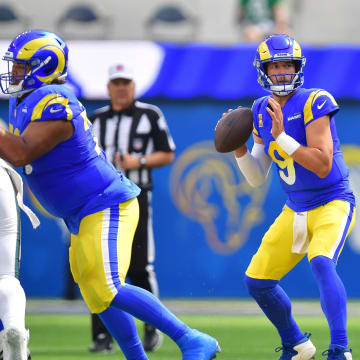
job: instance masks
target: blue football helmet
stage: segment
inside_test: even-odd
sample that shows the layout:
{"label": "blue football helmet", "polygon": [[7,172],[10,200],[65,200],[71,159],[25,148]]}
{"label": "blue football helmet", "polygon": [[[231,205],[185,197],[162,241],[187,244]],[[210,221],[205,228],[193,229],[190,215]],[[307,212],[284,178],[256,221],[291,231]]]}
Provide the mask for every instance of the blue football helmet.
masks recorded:
{"label": "blue football helmet", "polygon": [[[3,58],[8,64],[8,72],[0,75],[0,84],[2,92],[16,97],[45,85],[51,83],[56,79],[64,80],[67,74],[68,58],[68,48],[65,42],[57,34],[42,30],[32,30],[22,33],[15,38],[11,43]],[[23,65],[23,73],[19,74],[12,74],[12,67],[14,62]]]}
{"label": "blue football helmet", "polygon": [[[264,89],[277,95],[282,96],[287,95],[299,87],[303,85],[304,81],[303,67],[304,67],[306,60],[302,53],[301,48],[297,41],[285,34],[275,34],[267,37],[264,41],[260,43],[256,52],[256,56],[254,62],[254,66],[256,67],[258,75],[258,82]],[[292,80],[288,83],[282,84],[275,84],[267,74],[267,64],[275,61],[292,61],[295,65],[296,73],[290,74],[281,74],[284,75],[291,75]]]}

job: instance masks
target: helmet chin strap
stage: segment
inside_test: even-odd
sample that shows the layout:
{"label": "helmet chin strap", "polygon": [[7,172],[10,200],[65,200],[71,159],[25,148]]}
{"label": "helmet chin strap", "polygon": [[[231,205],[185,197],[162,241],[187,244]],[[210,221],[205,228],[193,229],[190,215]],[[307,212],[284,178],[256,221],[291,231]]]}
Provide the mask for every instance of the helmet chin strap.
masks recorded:
{"label": "helmet chin strap", "polygon": [[24,81],[25,80],[21,80],[18,85],[9,85],[9,95],[12,97],[19,97],[28,92],[32,91],[34,89],[22,89],[22,88]]}
{"label": "helmet chin strap", "polygon": [[292,85],[284,85],[280,86],[272,85],[274,86],[270,86],[270,91],[275,94],[279,96],[285,96],[292,92],[294,90],[294,86]]}

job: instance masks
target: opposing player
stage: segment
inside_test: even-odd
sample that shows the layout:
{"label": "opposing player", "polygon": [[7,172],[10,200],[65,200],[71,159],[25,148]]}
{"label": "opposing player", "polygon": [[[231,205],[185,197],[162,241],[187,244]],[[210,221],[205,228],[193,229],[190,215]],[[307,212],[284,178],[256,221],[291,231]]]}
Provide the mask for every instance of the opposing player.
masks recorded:
{"label": "opposing player", "polygon": [[0,159],[0,321],[0,359],[5,360],[25,360],[28,358],[27,347],[29,337],[29,333],[25,326],[25,317],[26,299],[24,291],[19,281],[20,253],[21,244],[20,240],[20,208],[29,216],[30,220],[35,228],[39,225],[39,221],[36,216],[27,206],[23,204],[23,185],[22,180],[19,174],[7,164],[4,160]]}
{"label": "opposing player", "polygon": [[47,211],[64,220],[71,234],[70,261],[72,273],[91,312],[98,314],[122,349],[126,359],[137,360],[148,359],[138,336],[132,315],[164,332],[177,343],[182,352],[183,360],[212,359],[220,349],[214,338],[190,328],[176,317],[152,294],[140,288],[125,284],[125,279],[130,260],[132,240],[138,221],[138,187],[115,169],[94,141],[91,132],[91,124],[87,118],[86,110],[70,90],[62,84],[66,76],[68,61],[68,48],[64,41],[55,34],[40,30],[32,30],[21,34],[12,41],[4,57],[10,66],[9,72],[0,76],[2,92],[10,95],[10,133],[0,129],[0,156],[16,166],[24,166],[25,175],[31,190]]}
{"label": "opposing player", "polygon": [[250,293],[276,328],[281,338],[282,346],[277,351],[282,350],[281,360],[296,359],[312,359],[316,350],[309,338],[311,334],[302,332],[292,316],[290,300],[278,282],[307,254],[311,269],[319,288],[321,305],[329,325],[331,337],[330,348],[322,353],[330,360],[352,360],[347,337],[347,301],[344,286],[336,271],[336,265],[346,239],[354,225],[355,213],[355,199],[348,182],[348,169],[345,164],[335,126],[335,116],[339,108],[333,96],[325,90],[301,88],[304,80],[303,71],[305,61],[299,44],[289,36],[275,34],[259,44],[254,64],[258,73],[258,80],[262,87],[273,94],[255,100],[252,108],[254,127],[253,133],[254,145],[250,154],[245,145],[234,151],[239,168],[251,186],[258,186],[265,182],[272,162],[276,163],[276,170],[283,188],[289,197],[282,211],[265,235],[246,272],[245,280]]}

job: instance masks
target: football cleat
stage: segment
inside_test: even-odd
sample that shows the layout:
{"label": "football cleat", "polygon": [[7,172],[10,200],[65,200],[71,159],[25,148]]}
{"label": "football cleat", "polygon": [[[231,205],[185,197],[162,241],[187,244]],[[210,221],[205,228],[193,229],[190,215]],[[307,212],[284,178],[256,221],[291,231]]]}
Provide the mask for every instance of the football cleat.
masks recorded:
{"label": "football cleat", "polygon": [[23,330],[16,328],[10,328],[5,330],[2,337],[3,355],[3,360],[26,360],[31,359],[27,346],[29,338],[29,333],[27,330]]}
{"label": "football cleat", "polygon": [[98,334],[93,344],[89,347],[89,351],[91,352],[104,353],[110,353],[115,351],[113,340],[111,336],[107,334],[101,333],[99,334]]}
{"label": "football cleat", "polygon": [[350,348],[341,346],[339,345],[330,345],[330,348],[322,353],[323,356],[327,356],[327,360],[352,360],[352,351]]}
{"label": "football cleat", "polygon": [[276,352],[282,351],[282,355],[279,360],[308,360],[313,359],[316,352],[316,348],[315,347],[309,338],[312,335],[309,333],[305,333],[303,338],[297,342],[293,344],[288,344],[284,343],[281,347],[276,348],[275,351]]}
{"label": "football cleat", "polygon": [[[0,335],[0,360],[4,360],[3,353],[2,339],[2,335]],[[31,349],[27,348],[27,360],[31,360],[31,355],[30,350]]]}
{"label": "football cleat", "polygon": [[163,334],[157,329],[148,324],[145,324],[144,328],[144,332],[143,345],[145,351],[149,351],[149,352],[158,350],[161,346],[163,342]]}
{"label": "football cleat", "polygon": [[217,353],[221,351],[220,347],[216,339],[204,333],[202,333],[195,329],[189,329],[177,342],[182,352],[182,360],[210,360],[215,358]]}
{"label": "football cleat", "polygon": [[[31,350],[27,349],[27,356],[28,354],[27,360],[31,360],[31,356],[30,351]],[[0,360],[1,360],[5,359],[3,357],[3,351],[1,348],[0,353]]]}

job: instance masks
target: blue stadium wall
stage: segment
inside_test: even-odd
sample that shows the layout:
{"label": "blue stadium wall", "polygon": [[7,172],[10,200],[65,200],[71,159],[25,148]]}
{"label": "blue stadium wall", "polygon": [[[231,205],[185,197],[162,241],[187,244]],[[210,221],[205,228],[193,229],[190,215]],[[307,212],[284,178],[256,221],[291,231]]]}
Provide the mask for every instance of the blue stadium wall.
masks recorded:
{"label": "blue stadium wall", "polygon": [[[272,223],[286,200],[274,170],[267,184],[260,189],[251,189],[239,173],[232,155],[216,153],[213,146],[213,136],[216,123],[223,112],[238,105],[250,106],[253,97],[262,93],[256,85],[256,76],[252,69],[241,80],[241,92],[236,86],[236,78],[227,71],[221,80],[212,74],[213,83],[206,77],[213,67],[206,61],[210,56],[203,47],[199,53],[193,54],[186,47],[180,55],[178,48],[171,48],[167,57],[174,61],[173,68],[165,64],[151,89],[143,95],[143,100],[157,105],[163,110],[177,147],[175,162],[171,165],[154,171],[153,215],[156,244],[156,267],[162,297],[246,297],[247,293],[243,281],[245,269],[259,245],[264,232]],[[40,229],[33,231],[27,218],[23,217],[21,279],[28,297],[62,297],[66,295],[69,272],[67,254],[69,237],[61,222],[39,212],[27,194],[27,201],[38,214],[41,220]],[[360,110],[358,83],[349,86],[348,77],[335,73],[330,76],[328,71],[335,62],[334,48],[330,48],[326,68],[309,69],[306,79],[308,87],[317,85],[335,93],[341,107],[336,120],[345,158],[350,168],[351,183],[356,195],[360,193]],[[356,226],[345,246],[338,265],[338,270],[345,283],[349,297],[360,297],[360,284],[357,278],[360,256],[360,228]],[[291,297],[308,298],[318,297],[318,291],[305,257],[293,271],[281,281]],[[203,72],[195,78],[180,68],[179,59],[191,65],[197,58],[204,62],[202,67],[197,62],[195,67]],[[98,107],[104,105],[106,101],[83,99],[89,115]],[[219,69],[230,60],[227,50],[220,49],[221,57],[214,64]],[[247,49],[243,54],[244,63],[250,70],[253,49]],[[0,101],[0,117],[7,120],[7,101]],[[354,58],[346,50],[345,63],[350,67],[359,50],[354,48]],[[240,52],[228,66],[235,71],[242,58]],[[317,60],[325,58],[323,48],[311,55]],[[197,86],[205,81],[208,92],[198,91]],[[244,81],[252,84],[248,97]],[[193,88],[192,92],[180,92],[188,85]],[[234,91],[227,94],[231,82]],[[166,94],[160,91],[167,85]],[[170,73],[175,66],[178,71]],[[210,71],[204,72],[204,66]],[[166,82],[167,75],[171,81]],[[219,92],[215,92],[217,84]]]}
{"label": "blue stadium wall", "polygon": [[[155,265],[159,280],[161,295],[165,297],[243,297],[247,295],[243,282],[244,272],[264,233],[281,210],[285,200],[276,175],[273,171],[269,185],[254,191],[246,185],[237,170],[232,156],[215,153],[213,146],[213,135],[216,122],[222,112],[229,107],[234,107],[239,104],[250,105],[245,101],[216,102],[212,101],[157,101],[151,101],[161,107],[168,121],[170,129],[177,146],[176,159],[173,165],[154,171],[154,183],[153,206],[157,259]],[[41,220],[41,226],[34,232],[27,218],[23,217],[21,278],[28,296],[41,297],[63,297],[67,291],[68,263],[67,257],[68,235],[61,222],[44,215],[33,206]],[[354,179],[360,165],[359,123],[360,104],[344,103],[337,117],[338,130]],[[337,268],[346,285],[349,297],[360,297],[360,285],[357,279],[360,255],[360,239],[355,230],[346,244]],[[293,297],[316,297],[318,292],[305,258],[293,271],[283,279],[283,285]],[[104,102],[85,102],[90,113]],[[6,111],[6,103],[1,103],[0,110],[1,114]]]}

